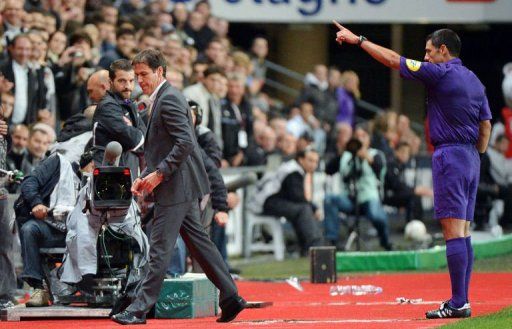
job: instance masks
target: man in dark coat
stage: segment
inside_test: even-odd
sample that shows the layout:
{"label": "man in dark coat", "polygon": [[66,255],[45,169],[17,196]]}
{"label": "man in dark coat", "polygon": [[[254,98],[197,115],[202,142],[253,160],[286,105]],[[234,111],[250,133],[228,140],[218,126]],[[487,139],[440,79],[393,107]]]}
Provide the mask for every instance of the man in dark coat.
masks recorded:
{"label": "man in dark coat", "polygon": [[168,84],[165,79],[166,61],[159,50],[147,49],[136,55],[133,61],[136,75],[144,94],[149,95],[152,102],[145,146],[145,158],[147,166],[140,178],[136,179],[132,187],[132,192],[140,197],[143,193],[154,193],[155,207],[150,242],[150,257],[147,274],[140,286],[136,297],[126,310],[112,316],[113,321],[123,324],[145,324],[145,315],[156,303],[178,234],[180,233],[193,257],[198,261],[207,276],[220,291],[219,302],[222,312],[219,322],[230,322],[245,308],[245,302],[238,294],[237,288],[219,252],[200,223],[200,210],[198,201],[210,192],[207,176],[193,129],[192,117],[185,98],[180,92]]}
{"label": "man in dark coat", "polygon": [[96,165],[101,164],[103,157],[104,149],[109,142],[116,141],[120,143],[123,148],[120,164],[129,167],[132,173],[133,178],[137,177],[139,173],[139,155],[142,150],[144,143],[144,135],[146,128],[134,104],[130,99],[134,86],[135,77],[132,65],[128,60],[120,59],[112,63],[109,69],[109,74],[111,82],[111,91],[108,91],[98,105],[93,117],[93,123],[94,145],[96,149],[94,158]]}

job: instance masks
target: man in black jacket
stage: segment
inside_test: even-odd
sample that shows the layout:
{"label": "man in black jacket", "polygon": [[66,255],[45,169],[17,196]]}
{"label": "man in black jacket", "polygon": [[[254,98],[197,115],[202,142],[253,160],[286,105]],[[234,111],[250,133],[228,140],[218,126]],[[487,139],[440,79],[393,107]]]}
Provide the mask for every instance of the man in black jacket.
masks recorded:
{"label": "man in black jacket", "polygon": [[135,77],[132,65],[128,60],[120,59],[112,63],[109,69],[109,74],[111,82],[111,91],[108,91],[98,105],[93,117],[94,141],[94,145],[97,149],[94,154],[94,160],[98,165],[102,162],[105,146],[112,141],[116,141],[120,143],[123,148],[123,152],[121,156],[120,164],[129,167],[132,173],[132,178],[138,177],[139,171],[139,155],[142,150],[144,143],[144,136],[146,128],[134,104],[130,99],[134,86]]}
{"label": "man in black jacket", "polygon": [[410,145],[405,142],[400,142],[395,149],[394,159],[388,162],[384,185],[385,193],[383,203],[387,205],[400,208],[401,207],[405,207],[406,211],[406,221],[413,219],[417,219],[422,220],[423,216],[423,211],[421,201],[421,197],[432,197],[433,194],[432,189],[424,186],[408,186],[405,180],[405,168],[410,159],[411,149]]}
{"label": "man in black jacket", "polygon": [[[52,155],[39,164],[30,175],[25,177],[21,185],[21,195],[15,204],[16,219],[19,230],[22,250],[23,266],[22,279],[35,289],[31,297],[27,302],[25,306],[36,307],[49,306],[49,293],[43,288],[43,280],[44,276],[39,252],[39,248],[65,247],[66,233],[56,227],[48,220],[52,218],[51,212],[55,212],[65,206],[73,206],[76,199],[72,192],[77,193],[80,181],[80,174],[76,163],[72,164],[61,155]],[[82,158],[80,165],[84,170],[91,168],[91,159]]]}
{"label": "man in black jacket", "polygon": [[256,195],[252,201],[253,211],[257,213],[261,212],[265,215],[280,217],[285,217],[293,226],[297,235],[300,248],[301,255],[306,256],[310,246],[322,245],[323,239],[316,219],[318,218],[317,207],[312,203],[313,183],[313,174],[318,165],[319,155],[313,148],[309,147],[304,150],[297,153],[296,159],[283,163],[274,173],[268,173],[258,182]]}

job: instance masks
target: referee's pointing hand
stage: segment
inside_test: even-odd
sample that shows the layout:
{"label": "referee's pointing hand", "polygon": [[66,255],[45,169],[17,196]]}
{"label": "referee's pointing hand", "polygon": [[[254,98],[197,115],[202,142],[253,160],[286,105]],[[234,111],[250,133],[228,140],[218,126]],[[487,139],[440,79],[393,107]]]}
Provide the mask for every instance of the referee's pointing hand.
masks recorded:
{"label": "referee's pointing hand", "polygon": [[336,42],[338,42],[341,46],[342,42],[346,42],[350,44],[357,44],[359,41],[359,37],[357,36],[349,30],[341,25],[337,21],[333,20],[333,23],[337,26],[339,30],[336,35]]}

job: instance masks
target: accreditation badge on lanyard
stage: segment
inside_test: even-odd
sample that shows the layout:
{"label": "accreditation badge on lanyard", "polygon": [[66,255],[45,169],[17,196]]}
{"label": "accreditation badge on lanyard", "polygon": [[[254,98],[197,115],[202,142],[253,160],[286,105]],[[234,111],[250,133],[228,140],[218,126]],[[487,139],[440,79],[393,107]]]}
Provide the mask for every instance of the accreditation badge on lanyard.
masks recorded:
{"label": "accreditation badge on lanyard", "polygon": [[238,133],[238,143],[239,147],[244,149],[248,147],[248,138],[247,133],[245,130],[245,126],[243,122],[243,120],[240,109],[239,108],[236,104],[231,104],[238,122],[240,123],[240,129]]}

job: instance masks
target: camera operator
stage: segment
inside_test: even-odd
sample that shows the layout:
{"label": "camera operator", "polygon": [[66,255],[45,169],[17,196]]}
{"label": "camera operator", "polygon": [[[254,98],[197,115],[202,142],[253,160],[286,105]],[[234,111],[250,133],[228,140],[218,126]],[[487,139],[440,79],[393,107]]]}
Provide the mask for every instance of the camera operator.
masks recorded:
{"label": "camera operator", "polygon": [[[388,222],[387,216],[382,206],[380,194],[380,185],[384,178],[385,168],[386,165],[384,156],[381,152],[375,149],[369,148],[370,142],[370,137],[367,131],[359,126],[354,133],[354,138],[347,143],[346,148],[341,157],[339,171],[340,171],[342,192],[339,194],[327,194],[324,200],[324,207],[325,217],[324,221],[325,233],[325,237],[334,245],[338,245],[339,235],[340,219],[337,213],[340,211],[348,214],[353,213],[357,206],[360,207],[361,213],[369,219],[377,230],[380,240],[380,244],[384,249],[389,250],[393,249],[389,241]],[[350,185],[353,185],[353,191],[350,191]]]}
{"label": "camera operator", "polygon": [[[34,169],[32,173],[23,180],[21,187],[21,195],[15,203],[16,222],[19,228],[23,262],[23,271],[20,277],[29,284],[35,291],[25,305],[29,307],[49,306],[49,293],[43,288],[43,280],[44,276],[39,252],[39,248],[65,247],[65,226],[54,224],[61,218],[57,218],[57,213],[62,214],[73,209],[76,203],[81,174],[78,164],[69,162],[65,157],[59,154],[55,154],[44,160]],[[88,161],[81,161],[80,166],[83,171],[91,171],[91,157]]]}
{"label": "camera operator", "polygon": [[105,95],[99,103],[93,117],[94,133],[94,145],[97,149],[94,153],[94,159],[97,164],[102,162],[105,146],[112,141],[116,141],[121,144],[123,151],[120,161],[120,165],[129,167],[132,174],[132,178],[138,177],[139,171],[139,158],[138,153],[142,152],[142,148],[144,143],[144,136],[146,128],[137,110],[135,104],[129,99],[134,88],[135,75],[131,62],[122,58],[113,62],[110,66],[109,71],[109,75],[111,82],[111,90],[107,91]]}
{"label": "camera operator", "polygon": [[[85,176],[83,182],[86,182],[80,190],[76,204],[67,218],[66,254],[62,269],[61,281],[70,284],[76,284],[83,297],[95,298],[94,279],[98,275],[101,279],[101,264],[109,252],[113,258],[108,261],[109,273],[112,273],[111,264],[119,261],[118,257],[130,256],[122,252],[120,254],[116,253],[117,247],[109,244],[105,237],[106,232],[113,232],[117,240],[122,240],[124,235],[137,242],[138,248],[129,247],[135,252],[130,260],[133,271],[128,271],[128,286],[133,287],[140,278],[141,270],[147,262],[149,249],[147,237],[142,230],[139,210],[135,200],[124,192],[129,191],[128,181],[124,180],[111,181],[108,174],[103,177],[106,186],[98,187],[99,181],[94,182],[90,175]],[[94,200],[101,199],[107,196],[115,201],[127,200],[126,205],[106,209],[96,205]],[[103,229],[102,251],[104,255],[98,254],[97,243],[100,233]],[[112,149],[107,146],[105,152],[106,156],[103,162],[108,163],[108,159],[112,159]],[[106,167],[118,167],[115,165],[103,165],[97,168],[92,161],[90,166],[100,171]],[[90,152],[91,160],[94,152]],[[131,244],[125,240],[123,244]],[[84,155],[88,153],[86,148]]]}

